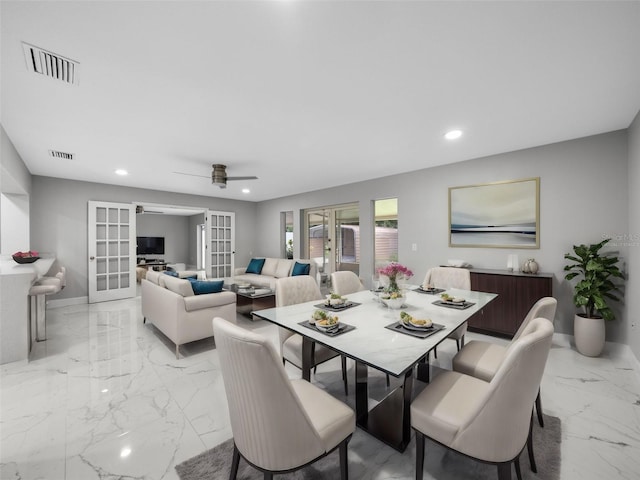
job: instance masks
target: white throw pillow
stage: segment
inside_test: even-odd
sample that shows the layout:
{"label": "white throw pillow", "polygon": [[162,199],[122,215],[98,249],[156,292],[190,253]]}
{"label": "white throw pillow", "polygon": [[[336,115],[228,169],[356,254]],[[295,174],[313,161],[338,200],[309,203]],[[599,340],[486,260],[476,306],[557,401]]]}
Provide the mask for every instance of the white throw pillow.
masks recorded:
{"label": "white throw pillow", "polygon": [[293,264],[293,260],[283,259],[279,259],[277,268],[276,272],[274,276],[277,278],[284,278],[289,276]]}
{"label": "white throw pillow", "polygon": [[276,273],[278,266],[278,261],[280,261],[276,258],[266,258],[262,269],[261,272],[262,275],[272,276],[273,277],[277,276]]}

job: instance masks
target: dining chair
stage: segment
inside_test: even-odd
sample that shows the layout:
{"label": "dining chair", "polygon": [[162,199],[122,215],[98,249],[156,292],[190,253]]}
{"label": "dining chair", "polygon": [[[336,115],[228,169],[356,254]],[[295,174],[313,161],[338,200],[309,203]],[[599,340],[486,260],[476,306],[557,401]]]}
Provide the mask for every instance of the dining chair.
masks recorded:
{"label": "dining chair", "polygon": [[411,405],[411,423],[416,435],[416,480],[423,479],[425,436],[450,449],[482,462],[497,465],[499,480],[511,480],[511,464],[515,462],[516,474],[521,478],[519,457],[526,445],[531,445],[533,415],[531,408],[541,381],[551,344],[553,332],[553,324],[545,318],[536,318],[529,322],[518,339],[513,343],[492,379],[488,382],[456,371],[445,371],[436,376],[414,400]]}
{"label": "dining chair", "polygon": [[[492,379],[513,343],[517,340],[532,319],[542,317],[553,323],[557,306],[557,300],[552,297],[543,297],[532,306],[513,338],[510,346],[504,346],[489,342],[473,340],[464,346],[454,357],[452,363],[453,370],[487,381]],[[539,391],[535,403],[539,425],[544,427],[540,395]]]}
{"label": "dining chair", "polygon": [[244,329],[217,316],[213,321],[213,329],[228,405],[234,446],[230,476],[231,480],[236,478],[241,456],[253,467],[263,472],[265,480],[273,478],[273,474],[295,471],[337,450],[339,451],[340,476],[341,480],[348,480],[347,445],[355,429],[355,414],[351,408],[319,388],[302,379],[289,379],[274,347],[264,336]]}
{"label": "dining chair", "polygon": [[[427,271],[422,285],[430,285],[436,288],[445,289],[455,288],[465,290],[471,290],[470,270],[464,268],[450,267],[433,267]],[[465,322],[451,333],[447,338],[455,340],[458,352],[464,346],[465,336],[469,324]],[[434,355],[437,359],[437,351],[434,347]]]}
{"label": "dining chair", "polygon": [[331,287],[333,292],[340,295],[346,295],[365,290],[365,288],[357,275],[351,271],[346,270],[344,271],[339,271],[331,273]]}
{"label": "dining chair", "polygon": [[[305,275],[279,278],[276,282],[276,307],[280,307],[324,299],[316,282],[311,276]],[[280,348],[283,364],[287,361],[301,369],[302,365],[302,347],[303,337],[279,326],[279,334]],[[325,346],[313,342],[312,365],[315,369],[317,365],[336,357],[339,353]],[[348,387],[345,356],[341,356],[341,364],[345,395],[348,395]],[[309,314],[311,317],[312,310]]]}

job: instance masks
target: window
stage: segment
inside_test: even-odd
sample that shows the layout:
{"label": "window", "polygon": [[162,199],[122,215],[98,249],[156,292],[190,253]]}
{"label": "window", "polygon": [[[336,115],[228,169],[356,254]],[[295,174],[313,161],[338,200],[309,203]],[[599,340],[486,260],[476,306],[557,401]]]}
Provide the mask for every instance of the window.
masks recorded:
{"label": "window", "polygon": [[374,271],[390,262],[398,261],[398,213],[397,198],[374,200]]}

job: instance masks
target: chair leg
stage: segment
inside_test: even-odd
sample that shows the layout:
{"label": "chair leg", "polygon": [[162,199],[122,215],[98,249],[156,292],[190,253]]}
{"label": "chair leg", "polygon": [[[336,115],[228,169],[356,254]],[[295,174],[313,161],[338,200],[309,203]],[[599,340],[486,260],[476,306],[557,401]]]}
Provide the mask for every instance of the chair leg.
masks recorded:
{"label": "chair leg", "polygon": [[541,405],[540,390],[539,388],[535,403],[538,420],[540,426],[544,428],[543,414]]}
{"label": "chair leg", "polygon": [[237,476],[238,467],[239,467],[240,456],[239,451],[234,442],[234,448],[233,452],[232,463],[229,478],[229,480],[235,480]]}
{"label": "chair leg", "polygon": [[433,351],[434,353],[434,358],[436,359],[438,358],[437,353],[437,347],[434,347]]}
{"label": "chair leg", "polygon": [[273,473],[271,472],[264,472],[264,480],[272,480],[273,478]]}
{"label": "chair leg", "polygon": [[522,476],[520,464],[519,459],[519,455],[514,461],[517,479],[518,480],[522,480]]}
{"label": "chair leg", "polygon": [[457,338],[455,341],[456,343],[457,351],[460,351],[460,342]]}
{"label": "chair leg", "polygon": [[389,388],[390,386],[390,379],[389,374],[386,374],[386,387]]}
{"label": "chair leg", "polygon": [[533,449],[533,439],[532,435],[533,423],[533,410],[531,416],[529,433],[527,441],[527,446],[529,458],[531,469],[534,473],[537,473],[537,467],[535,461]]}
{"label": "chair leg", "polygon": [[501,480],[511,480],[511,463],[509,462],[507,463],[501,463],[497,465],[498,473],[498,479]]}
{"label": "chair leg", "polygon": [[179,346],[180,345],[176,344],[176,348],[175,351],[176,355],[176,359],[179,359],[180,355],[179,350]]}
{"label": "chair leg", "polygon": [[424,435],[416,430],[415,432],[416,444],[416,480],[423,480],[424,460]]}
{"label": "chair leg", "polygon": [[342,375],[344,386],[345,395],[348,396],[348,391],[347,370],[347,365],[346,358],[343,354],[341,357],[342,371]]}
{"label": "chair leg", "polygon": [[143,317],[143,324],[146,324],[146,317]]}
{"label": "chair leg", "polygon": [[461,340],[460,347],[463,348],[465,343],[465,335],[463,335],[460,340]]}
{"label": "chair leg", "polygon": [[348,444],[348,438],[340,442],[339,449],[340,471],[340,476],[341,480],[348,480],[348,452],[347,448]]}

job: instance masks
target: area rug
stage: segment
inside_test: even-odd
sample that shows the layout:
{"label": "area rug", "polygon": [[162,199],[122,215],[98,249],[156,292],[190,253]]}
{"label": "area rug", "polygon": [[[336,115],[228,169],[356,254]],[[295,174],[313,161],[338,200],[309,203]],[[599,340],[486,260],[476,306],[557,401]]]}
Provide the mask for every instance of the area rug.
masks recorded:
{"label": "area rug", "polygon": [[[393,478],[395,480],[413,480],[415,476],[415,438],[404,453],[399,453],[357,428],[349,445],[349,476],[351,480],[365,479],[378,480]],[[424,479],[451,480],[470,479],[477,480],[497,480],[497,468],[493,465],[481,464],[426,440]],[[534,450],[538,473],[531,472],[526,448],[520,459],[523,479],[559,480],[560,474],[561,421],[556,417],[544,415],[544,428],[539,427],[537,420],[534,424]],[[229,476],[233,446],[231,439],[213,448],[176,466],[176,470],[181,480],[227,480]],[[303,480],[336,479],[340,478],[338,456],[337,451],[311,465],[295,472],[273,476],[285,480]],[[241,459],[237,480],[259,480],[263,478],[262,473],[256,470]],[[511,475],[515,479],[515,469]]]}

